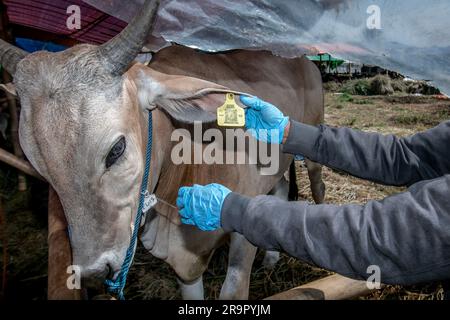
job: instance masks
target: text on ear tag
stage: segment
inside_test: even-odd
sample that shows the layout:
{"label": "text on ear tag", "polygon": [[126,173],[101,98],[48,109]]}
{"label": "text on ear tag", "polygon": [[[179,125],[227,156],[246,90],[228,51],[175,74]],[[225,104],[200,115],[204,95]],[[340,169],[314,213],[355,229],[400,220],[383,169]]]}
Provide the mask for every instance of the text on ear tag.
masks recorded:
{"label": "text on ear tag", "polygon": [[226,127],[241,127],[245,126],[245,113],[244,109],[237,104],[235,100],[235,95],[232,93],[226,93],[226,102],[222,106],[217,109],[217,122],[219,126]]}

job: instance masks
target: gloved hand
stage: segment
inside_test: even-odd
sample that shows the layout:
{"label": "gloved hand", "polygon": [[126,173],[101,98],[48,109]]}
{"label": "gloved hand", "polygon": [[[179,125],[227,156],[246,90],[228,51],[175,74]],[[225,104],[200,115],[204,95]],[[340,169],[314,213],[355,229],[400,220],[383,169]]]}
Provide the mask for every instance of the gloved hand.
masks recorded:
{"label": "gloved hand", "polygon": [[[256,97],[250,97],[241,95],[240,99],[243,104],[249,108],[245,108],[246,118],[246,126],[249,131],[256,139],[264,142],[281,144],[283,140],[284,131],[289,121],[288,117],[284,116],[282,112],[275,106]],[[272,141],[271,132],[270,130],[275,130],[279,133],[276,141]]]}
{"label": "gloved hand", "polygon": [[179,190],[176,202],[177,207],[180,209],[179,213],[181,216],[182,223],[196,226],[203,231],[212,231],[221,227],[221,212],[223,203],[228,194],[232,191],[219,184],[214,183],[204,186],[194,184],[193,187],[181,187]]}

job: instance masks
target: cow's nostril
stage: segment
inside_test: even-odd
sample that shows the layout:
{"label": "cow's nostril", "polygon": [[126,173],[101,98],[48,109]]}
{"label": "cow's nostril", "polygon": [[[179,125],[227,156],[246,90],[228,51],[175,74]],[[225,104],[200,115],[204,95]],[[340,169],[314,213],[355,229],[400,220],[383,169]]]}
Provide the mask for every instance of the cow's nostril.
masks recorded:
{"label": "cow's nostril", "polygon": [[112,267],[108,262],[106,265],[106,276],[109,280],[110,279],[114,276],[114,272]]}

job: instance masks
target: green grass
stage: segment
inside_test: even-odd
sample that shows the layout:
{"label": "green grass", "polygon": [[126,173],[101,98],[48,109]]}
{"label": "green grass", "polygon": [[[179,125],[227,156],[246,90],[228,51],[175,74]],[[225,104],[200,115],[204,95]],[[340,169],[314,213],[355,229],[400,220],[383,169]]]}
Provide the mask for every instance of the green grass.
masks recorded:
{"label": "green grass", "polygon": [[354,99],[351,95],[347,93],[343,93],[343,94],[339,96],[338,101],[342,103],[347,102],[353,102],[354,100]]}

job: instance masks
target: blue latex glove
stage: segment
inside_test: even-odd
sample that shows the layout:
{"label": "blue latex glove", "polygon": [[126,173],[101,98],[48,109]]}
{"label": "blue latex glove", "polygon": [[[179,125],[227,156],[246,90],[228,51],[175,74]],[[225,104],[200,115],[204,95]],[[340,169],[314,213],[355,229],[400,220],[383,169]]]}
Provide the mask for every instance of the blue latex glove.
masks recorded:
{"label": "blue latex glove", "polygon": [[[240,99],[243,104],[249,108],[245,108],[246,118],[246,126],[249,131],[256,139],[264,142],[281,144],[283,139],[285,128],[289,121],[288,117],[284,116],[282,112],[275,106],[256,97],[250,97],[241,95]],[[275,141],[272,141],[271,130],[275,130],[278,134]]]}
{"label": "blue latex glove", "polygon": [[223,203],[226,197],[232,191],[227,188],[219,184],[214,183],[204,186],[194,184],[194,187],[181,187],[179,190],[176,202],[177,207],[180,209],[179,213],[181,216],[182,223],[196,226],[203,231],[212,231],[221,227],[221,212]]}

